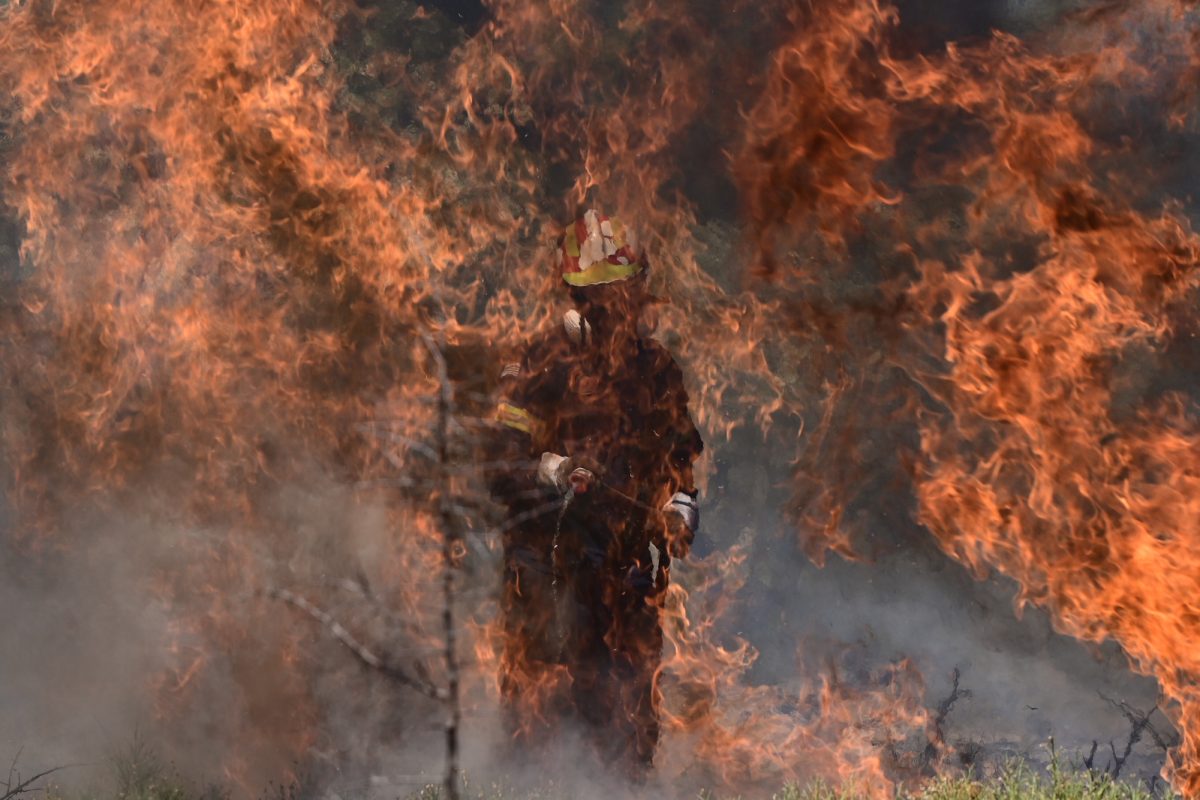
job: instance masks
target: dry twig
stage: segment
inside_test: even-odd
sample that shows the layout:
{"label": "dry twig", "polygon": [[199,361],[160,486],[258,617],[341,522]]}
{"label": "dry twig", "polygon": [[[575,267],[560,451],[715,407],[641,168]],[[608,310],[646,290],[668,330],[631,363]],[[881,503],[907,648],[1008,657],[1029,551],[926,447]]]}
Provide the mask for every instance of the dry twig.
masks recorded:
{"label": "dry twig", "polygon": [[17,769],[17,763],[23,750],[18,750],[8,770],[6,778],[2,784],[2,791],[0,791],[0,800],[12,800],[22,795],[35,791],[35,784],[42,779],[65,768],[61,766],[53,767],[38,773],[27,779],[22,780]]}
{"label": "dry twig", "polygon": [[[1109,742],[1112,758],[1109,767],[1105,770],[1115,779],[1119,777],[1121,771],[1137,743],[1141,740],[1143,735],[1148,733],[1157,746],[1164,751],[1169,751],[1173,745],[1152,725],[1151,718],[1154,713],[1159,710],[1156,703],[1149,711],[1143,712],[1124,701],[1118,701],[1099,692],[1099,696],[1119,711],[1131,723],[1131,730],[1122,752],[1118,754],[1114,741]],[[1094,757],[1097,747],[1094,741],[1092,750],[1084,764],[1090,769],[1093,767]]]}
{"label": "dry twig", "polygon": [[312,603],[305,598],[285,589],[271,589],[266,592],[267,596],[273,597],[293,606],[321,624],[362,663],[390,679],[431,699],[441,701],[445,700],[444,690],[428,681],[422,680],[411,675],[402,668],[376,653],[355,638],[345,626],[328,612]]}
{"label": "dry twig", "polygon": [[927,768],[932,767],[945,743],[944,725],[947,717],[956,702],[961,699],[972,696],[970,690],[960,689],[960,670],[956,667],[951,673],[952,683],[951,692],[940,702],[932,722],[932,733],[922,755],[922,763]]}

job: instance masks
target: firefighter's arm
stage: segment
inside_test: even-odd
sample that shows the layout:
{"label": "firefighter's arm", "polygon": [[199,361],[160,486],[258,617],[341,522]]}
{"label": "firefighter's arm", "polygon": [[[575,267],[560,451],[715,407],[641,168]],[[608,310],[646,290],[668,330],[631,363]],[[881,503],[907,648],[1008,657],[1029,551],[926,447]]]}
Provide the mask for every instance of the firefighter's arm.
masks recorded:
{"label": "firefighter's arm", "polygon": [[510,363],[503,368],[500,379],[500,391],[495,415],[496,429],[492,450],[492,460],[513,466],[494,471],[490,486],[492,493],[498,497],[511,496],[540,488],[561,494],[586,492],[595,480],[594,472],[588,466],[556,453],[540,451],[539,445],[547,440],[546,421],[537,404],[532,401],[535,391],[529,384],[527,367],[518,363]]}
{"label": "firefighter's arm", "polygon": [[505,364],[501,372],[488,447],[488,459],[493,463],[489,474],[489,489],[497,499],[511,498],[535,488],[537,455],[534,440],[542,423],[531,409],[527,398],[529,393],[521,362]]}

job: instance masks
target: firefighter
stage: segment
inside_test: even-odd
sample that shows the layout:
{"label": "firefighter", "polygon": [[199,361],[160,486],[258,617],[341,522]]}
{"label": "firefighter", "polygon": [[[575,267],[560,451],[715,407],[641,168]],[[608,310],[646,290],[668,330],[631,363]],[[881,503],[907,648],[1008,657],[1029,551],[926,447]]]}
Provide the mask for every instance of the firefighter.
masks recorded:
{"label": "firefighter", "polygon": [[630,230],[619,220],[591,210],[564,231],[557,262],[573,304],[559,324],[535,338],[519,359],[503,366],[493,458],[507,465],[491,479],[492,493],[508,510],[504,539],[503,635],[501,686],[515,739],[526,744],[542,740],[564,720],[580,721],[606,764],[621,765],[638,777],[650,766],[658,738],[654,677],[661,658],[662,641],[658,597],[669,581],[671,559],[686,555],[700,523],[692,467],[704,444],[689,414],[682,373],[666,349],[648,336],[642,319],[651,299],[646,286],[647,263]]}

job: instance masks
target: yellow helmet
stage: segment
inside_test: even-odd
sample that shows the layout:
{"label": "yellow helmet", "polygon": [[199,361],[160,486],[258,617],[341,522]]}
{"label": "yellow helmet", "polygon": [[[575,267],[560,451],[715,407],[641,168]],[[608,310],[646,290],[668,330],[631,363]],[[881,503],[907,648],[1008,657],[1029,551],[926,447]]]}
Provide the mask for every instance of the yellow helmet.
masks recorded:
{"label": "yellow helmet", "polygon": [[572,286],[587,286],[625,280],[644,271],[644,258],[638,247],[636,235],[620,220],[605,216],[595,210],[589,210],[566,229],[561,248],[561,271],[564,281]]}

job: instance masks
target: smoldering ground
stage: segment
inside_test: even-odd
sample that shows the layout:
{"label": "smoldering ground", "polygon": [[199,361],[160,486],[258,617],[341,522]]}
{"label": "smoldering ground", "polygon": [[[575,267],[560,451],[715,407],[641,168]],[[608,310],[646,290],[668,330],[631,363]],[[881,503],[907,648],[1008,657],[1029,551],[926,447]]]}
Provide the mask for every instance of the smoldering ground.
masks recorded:
{"label": "smoldering ground", "polygon": [[[373,370],[359,388],[380,410],[381,382],[405,380],[406,369],[382,370],[364,355],[372,339],[400,333],[403,327],[364,324],[355,313],[387,298],[327,278],[338,262],[326,234],[338,226],[309,212],[357,200],[295,189],[308,175],[260,137],[259,122],[228,132],[223,156],[267,187],[244,207],[268,209],[231,248],[296,262],[305,290],[334,297],[327,306],[306,301],[269,321],[285,330],[331,334],[306,339],[301,368],[277,373],[223,341],[204,356],[250,377],[226,382],[240,414],[210,414],[205,402],[170,385],[167,402],[198,409],[198,422],[257,431],[249,447],[213,436],[182,465],[153,459],[109,492],[106,460],[44,443],[85,431],[40,412],[71,392],[128,351],[75,361],[53,348],[93,336],[13,335],[4,344],[5,372],[20,370],[29,393],[4,396],[5,441],[42,443],[36,460],[4,463],[13,485],[47,484],[54,530],[31,535],[17,510],[5,515],[0,743],[31,765],[90,764],[63,777],[80,785],[99,780],[109,754],[138,730],[195,782],[216,781],[252,796],[270,781],[297,781],[313,791],[386,796],[437,778],[443,710],[436,703],[365,670],[321,625],[262,593],[273,586],[316,596],[363,638],[415,660],[435,653],[419,591],[436,578],[426,557],[437,542],[402,546],[419,522],[362,496],[351,469],[305,438],[311,427],[276,425],[296,415],[287,398],[342,396],[330,385],[356,370],[319,361],[323,351]],[[917,525],[903,458],[917,443],[868,403],[843,405],[860,459],[844,459],[845,428],[821,428],[819,380],[797,391],[813,401],[760,436],[749,421],[722,443],[720,417],[710,417],[705,521],[696,556],[715,558],[744,547],[744,572],[713,637],[732,648],[740,637],[758,651],[744,684],[784,688],[822,674],[870,686],[883,666],[909,657],[925,680],[924,704],[933,710],[948,693],[952,669],[971,694],[956,701],[942,724],[949,764],[962,755],[982,764],[1015,753],[1043,760],[1048,739],[1076,759],[1096,742],[1124,744],[1130,723],[1105,697],[1148,711],[1158,698],[1154,681],[1134,675],[1114,645],[1086,646],[1055,633],[1041,610],[1011,611],[1015,587],[999,578],[978,582],[937,548]],[[381,53],[409,63],[415,83],[448,81],[450,55],[479,33],[485,16],[396,3],[361,21],[346,17],[331,44],[351,87],[340,108],[360,126],[420,127],[428,123],[369,57]],[[897,47],[923,55],[984,39],[997,27],[1036,43],[1080,7],[1034,3],[900,4]],[[624,791],[573,755],[570,741],[545,765],[520,765],[507,756],[494,701],[482,684],[465,699],[464,765],[470,775],[534,782],[549,773],[577,796]],[[698,209],[714,277],[737,288],[747,257],[734,181],[715,167],[687,170],[673,181]],[[1103,117],[1094,134],[1114,142],[1131,135],[1130,162],[1159,164],[1150,197],[1181,196],[1193,164],[1182,157],[1166,170],[1150,150],[1186,153],[1190,135],[1136,120],[1139,105],[1154,106],[1154,93]],[[858,485],[844,516],[860,560],[829,556],[819,569],[806,550],[808,514],[821,483]],[[15,246],[38,220],[6,222],[5,294],[12,299],[50,262],[83,295],[87,262],[36,248],[19,260]],[[498,578],[494,538],[482,537],[463,560],[461,620],[486,625]],[[532,109],[508,109],[519,137],[508,145],[530,160],[581,112],[557,95]],[[874,280],[885,257],[866,235],[849,256],[850,271],[831,281],[833,316],[865,319],[887,302],[869,292],[850,315],[840,301]],[[734,113],[701,117],[677,131],[682,163],[723,165]],[[116,187],[77,198],[79,214],[100,229],[154,165],[144,148],[127,153]],[[1148,359],[1121,376],[1130,407],[1166,386],[1192,391],[1184,365]],[[557,216],[576,172],[560,156],[539,169],[535,208],[540,216]],[[192,464],[251,463],[261,465],[219,476],[218,512],[196,521]],[[177,297],[208,288],[183,279],[213,268],[185,245],[158,303],[173,311]],[[797,305],[809,315],[798,325],[786,306],[772,322],[775,335],[798,338],[818,330],[821,296]],[[896,330],[884,322],[850,325],[853,368]],[[1159,770],[1163,754],[1145,738],[1124,774],[1145,777]],[[753,74],[780,41],[729,43]],[[602,34],[622,39],[620,5],[591,9]],[[705,765],[673,761],[679,791],[705,782]],[[84,378],[41,384],[40,365],[57,360]],[[37,321],[26,305],[6,299],[6,329]],[[678,352],[693,385],[715,365]],[[276,382],[285,388],[264,408],[247,396]],[[104,121],[84,139],[99,152],[112,136]],[[252,285],[266,298],[287,280],[259,275]],[[802,365],[779,368],[792,384],[814,380]],[[698,581],[698,569],[684,563],[674,576],[684,588]],[[724,419],[741,420],[747,413],[734,398],[719,409]],[[478,103],[475,122],[483,127],[502,113]],[[137,416],[119,409],[110,429],[119,434]],[[272,117],[260,126],[283,139],[288,126]],[[257,477],[244,508],[240,476]],[[716,85],[713,95],[738,95],[744,85]],[[943,200],[912,200],[929,217]],[[232,180],[218,191],[237,197],[246,188]],[[526,190],[513,186],[509,203],[520,209]],[[677,760],[680,741],[668,737],[663,750]],[[25,181],[5,193],[39,196]],[[106,157],[93,153],[85,163],[102,171]],[[100,297],[120,314],[123,300]],[[667,332],[677,346],[687,327]],[[490,353],[474,369],[495,368]],[[303,195],[293,208],[280,199]]]}

